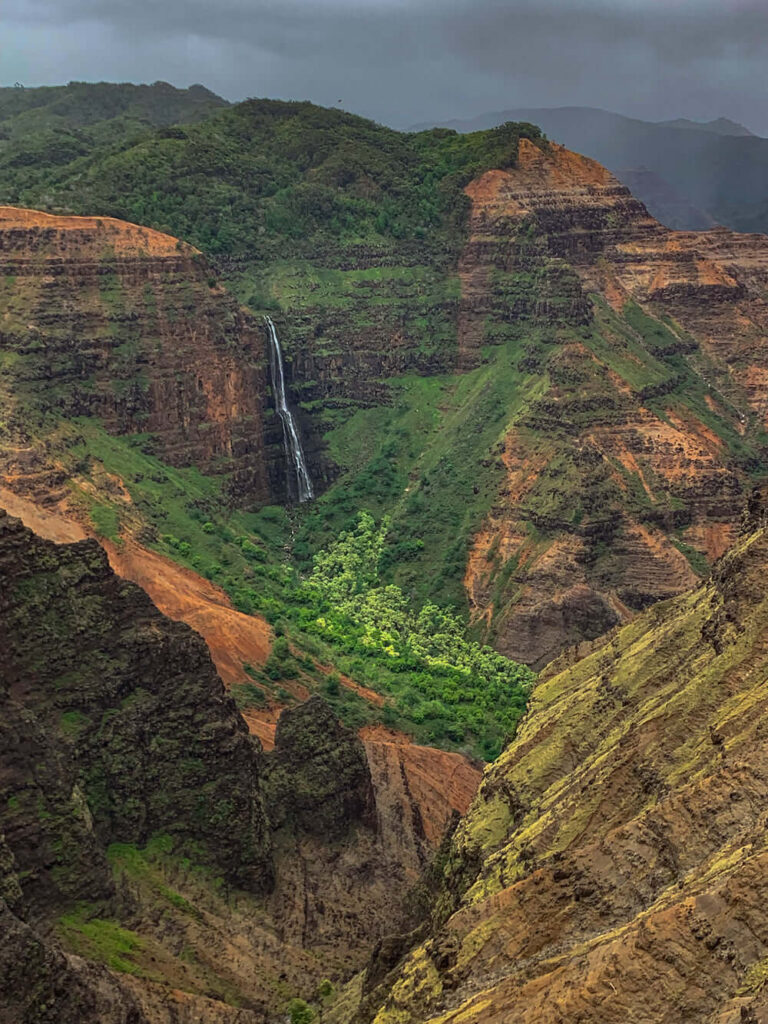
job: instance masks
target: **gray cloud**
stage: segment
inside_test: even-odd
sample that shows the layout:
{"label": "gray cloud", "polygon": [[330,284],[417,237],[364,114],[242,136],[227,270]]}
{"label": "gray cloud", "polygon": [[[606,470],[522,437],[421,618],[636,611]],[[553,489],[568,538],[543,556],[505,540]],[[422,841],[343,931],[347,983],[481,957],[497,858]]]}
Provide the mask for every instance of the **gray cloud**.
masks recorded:
{"label": "gray cloud", "polygon": [[161,78],[183,85],[198,80],[233,100],[253,95],[305,98],[350,109],[399,126],[423,120],[470,116],[484,110],[515,106],[596,105],[647,118],[731,116],[768,135],[768,112],[764,97],[768,47],[768,4],[761,0],[470,0],[222,0],[5,0],[0,17],[0,73],[4,81],[49,84],[74,78],[145,81]]}

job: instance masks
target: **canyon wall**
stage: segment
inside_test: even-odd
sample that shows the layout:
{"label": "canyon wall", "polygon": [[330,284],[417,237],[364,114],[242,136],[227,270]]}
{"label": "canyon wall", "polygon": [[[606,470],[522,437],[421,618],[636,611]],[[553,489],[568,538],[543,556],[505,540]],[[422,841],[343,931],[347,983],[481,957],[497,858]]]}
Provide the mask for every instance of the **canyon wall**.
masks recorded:
{"label": "canyon wall", "polygon": [[765,800],[768,792],[765,669],[768,610],[765,582],[768,538],[762,529],[745,537],[717,563],[711,580],[691,593],[657,606],[606,638],[596,651],[570,668],[563,657],[534,691],[531,708],[514,742],[487,772],[474,804],[454,835],[435,902],[431,933],[397,964],[384,980],[375,963],[357,986],[363,1002],[349,1019],[387,1024],[542,1022],[706,1021],[710,1022],[763,1021],[767,1010],[764,985],[768,948]]}
{"label": "canyon wall", "polygon": [[768,239],[720,230],[687,234],[665,230],[603,167],[554,144],[543,150],[522,139],[517,168],[486,173],[466,189],[472,203],[469,240],[461,258],[462,296],[459,317],[459,360],[470,367],[482,357],[482,344],[498,343],[516,330],[523,362],[534,368],[546,384],[511,425],[496,452],[504,467],[499,495],[471,547],[465,580],[471,611],[500,650],[534,664],[544,664],[567,645],[594,638],[654,600],[689,588],[707,559],[717,558],[731,542],[754,472],[764,466],[765,397],[760,384],[766,372]]}
{"label": "canyon wall", "polygon": [[264,331],[254,318],[223,291],[201,253],[165,234],[107,218],[61,217],[3,206],[0,210],[0,267],[2,286],[0,340],[4,354],[1,384],[6,410],[3,427],[4,471],[17,489],[32,493],[63,483],[43,447],[61,419],[70,421],[79,416],[97,417],[111,434],[139,435],[146,447],[171,466],[193,466],[208,474],[226,474],[232,495],[242,503],[266,502],[285,493],[280,430],[270,407]]}
{"label": "canyon wall", "polygon": [[378,941],[418,924],[425,905],[412,895],[454,815],[467,809],[480,775],[462,757],[405,744],[401,756],[388,755],[391,738],[371,737],[364,742],[340,724],[320,696],[282,714],[278,721],[273,751],[264,753],[220,681],[202,637],[159,613],[142,589],[114,574],[95,539],[60,545],[40,538],[4,512],[0,516],[0,566],[5,584],[0,609],[0,631],[3,635],[0,746],[0,915],[14,953],[0,958],[0,1019],[31,1024],[43,1021],[98,1021],[102,1024],[184,1024],[188,1022],[262,1024],[283,1012],[291,995],[311,998],[325,977],[338,984],[361,966]]}

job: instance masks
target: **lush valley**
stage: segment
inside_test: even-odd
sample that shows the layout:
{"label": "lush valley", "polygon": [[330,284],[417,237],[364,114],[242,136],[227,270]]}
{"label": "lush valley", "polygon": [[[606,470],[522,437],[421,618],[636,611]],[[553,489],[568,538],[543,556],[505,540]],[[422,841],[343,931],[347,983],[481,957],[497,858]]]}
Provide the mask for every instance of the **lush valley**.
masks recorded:
{"label": "lush valley", "polygon": [[[0,527],[3,741],[0,758],[0,913],[9,942],[0,956],[1,1023],[238,1024],[464,1021],[632,1019],[672,940],[680,944],[685,984],[657,986],[652,1020],[758,1021],[767,938],[759,911],[764,535],[760,489],[767,471],[768,240],[725,231],[669,232],[606,170],[518,122],[464,135],[445,129],[405,134],[314,104],[253,100],[231,107],[203,88],[71,86],[0,93],[0,296]],[[265,316],[273,318],[285,358],[287,392],[317,497],[295,504]],[[622,958],[625,940],[640,958],[636,977]],[[738,899],[748,904],[749,926],[731,922]]]}
{"label": "lush valley", "polygon": [[[300,508],[272,534],[279,554],[306,574],[315,554],[364,510],[391,521],[382,574],[420,604],[437,597],[471,618],[475,635],[520,660],[539,666],[567,644],[591,639],[649,601],[689,586],[728,542],[745,494],[762,471],[764,438],[758,397],[749,391],[762,359],[750,338],[762,329],[761,244],[741,257],[718,233],[682,240],[656,226],[614,181],[588,161],[567,162],[529,126],[512,125],[464,136],[445,130],[403,135],[346,114],[302,104],[249,101],[196,123],[93,151],[75,176],[65,169],[53,195],[26,190],[17,199],[139,219],[202,246],[240,300],[276,318],[313,474],[323,494],[311,508]],[[495,196],[464,188],[489,167],[509,167],[518,194],[506,210]],[[282,500],[277,434],[271,433],[260,501]],[[712,331],[745,338],[744,367],[710,341]],[[658,566],[647,583],[627,577],[647,556]],[[576,590],[564,586],[565,561],[576,560]],[[704,467],[708,479],[700,495],[691,475]],[[183,526],[159,532],[191,544]],[[627,251],[635,247],[635,267],[621,276]],[[586,425],[598,427],[580,446],[573,440]],[[522,144],[526,166],[513,171]]]}

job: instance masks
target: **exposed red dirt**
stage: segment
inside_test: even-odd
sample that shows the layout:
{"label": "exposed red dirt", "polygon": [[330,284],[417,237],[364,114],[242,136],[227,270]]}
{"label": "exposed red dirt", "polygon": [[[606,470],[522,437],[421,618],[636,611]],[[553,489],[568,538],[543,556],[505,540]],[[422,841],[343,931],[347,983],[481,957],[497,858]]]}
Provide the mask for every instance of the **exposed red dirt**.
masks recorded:
{"label": "exposed red dirt", "polygon": [[161,612],[173,619],[184,621],[202,635],[206,641],[219,674],[227,685],[250,681],[244,664],[258,666],[265,662],[271,646],[271,630],[266,620],[236,611],[224,591],[197,574],[180,566],[164,556],[128,542],[119,548],[111,542],[102,541],[114,570],[120,575],[136,583],[144,589]]}
{"label": "exposed red dirt", "polygon": [[241,712],[251,734],[257,736],[261,742],[264,750],[269,751],[275,747],[275,734],[277,722],[284,707],[283,705],[274,705],[266,708],[247,708]]}
{"label": "exposed red dirt", "polygon": [[0,205],[0,229],[4,232],[16,229],[24,230],[43,229],[52,245],[56,243],[59,236],[65,236],[68,247],[82,243],[92,246],[98,241],[118,254],[132,254],[143,253],[154,256],[171,255],[180,252],[193,253],[197,251],[193,247],[159,231],[109,217],[87,217],[54,215],[35,210]]}
{"label": "exposed red dirt", "polygon": [[[268,657],[271,645],[271,632],[268,623],[259,617],[244,614],[234,609],[224,591],[207,580],[164,556],[126,540],[121,548],[109,541],[99,540],[107,552],[114,572],[142,587],[162,613],[173,619],[185,622],[201,634],[206,641],[217,669],[225,684],[249,682],[250,678],[244,668],[245,664],[262,665]],[[59,543],[84,539],[89,534],[78,521],[55,509],[47,509],[15,494],[6,488],[0,488],[0,505],[40,536]]]}
{"label": "exposed red dirt", "polygon": [[404,810],[417,814],[423,828],[424,835],[430,846],[436,847],[442,839],[454,811],[464,815],[476,792],[482,775],[481,765],[468,761],[463,755],[414,744],[407,736],[377,725],[364,727],[359,733],[365,745],[379,802],[386,791],[386,800],[398,802]]}

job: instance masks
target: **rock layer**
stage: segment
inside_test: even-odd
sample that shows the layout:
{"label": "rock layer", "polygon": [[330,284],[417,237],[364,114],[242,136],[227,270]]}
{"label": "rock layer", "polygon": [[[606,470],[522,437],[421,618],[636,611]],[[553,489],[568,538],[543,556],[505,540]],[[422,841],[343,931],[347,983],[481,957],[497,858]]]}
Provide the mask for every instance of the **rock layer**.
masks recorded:
{"label": "rock layer", "polygon": [[652,601],[684,591],[733,538],[751,472],[764,457],[760,439],[766,413],[763,382],[766,374],[768,240],[719,229],[701,233],[671,232],[652,219],[642,205],[602,166],[554,144],[542,149],[522,139],[516,168],[485,173],[466,188],[472,204],[469,240],[461,259],[462,292],[458,346],[465,366],[479,361],[483,345],[509,335],[521,338],[521,363],[541,373],[547,387],[519,413],[498,449],[506,472],[499,496],[470,550],[465,583],[472,613],[500,650],[537,666],[545,663],[567,646],[592,639]]}
{"label": "rock layer", "polygon": [[166,463],[230,475],[230,489],[244,501],[265,500],[284,491],[279,434],[266,421],[269,406],[264,333],[253,318],[217,285],[216,276],[198,251],[165,234],[107,218],[61,217],[4,206],[0,210],[0,266],[4,282],[1,299],[0,342],[6,355],[1,385],[6,404],[4,469],[17,490],[44,492],[56,484],[55,468],[41,450],[40,440],[54,427],[54,417],[98,416],[110,433],[151,435],[146,442]]}

